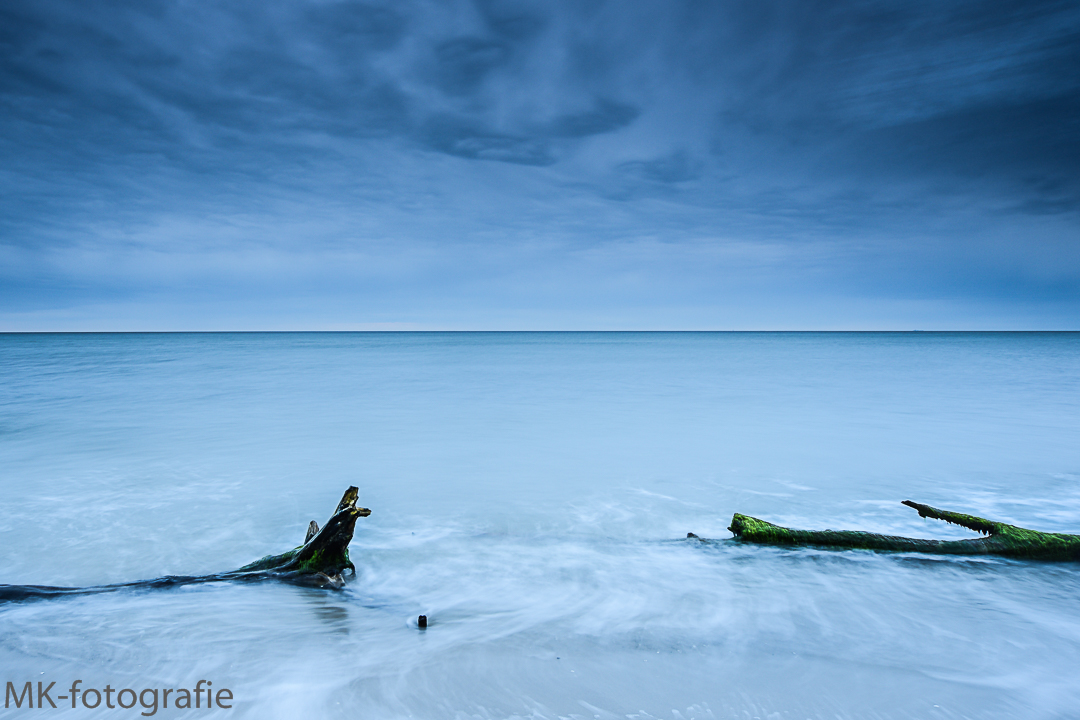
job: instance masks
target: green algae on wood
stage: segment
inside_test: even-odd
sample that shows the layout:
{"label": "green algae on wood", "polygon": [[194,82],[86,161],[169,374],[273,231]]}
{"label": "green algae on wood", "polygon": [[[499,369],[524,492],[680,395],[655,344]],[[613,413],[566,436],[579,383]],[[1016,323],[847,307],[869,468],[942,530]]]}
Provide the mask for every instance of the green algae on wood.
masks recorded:
{"label": "green algae on wood", "polygon": [[916,509],[920,516],[943,520],[981,533],[984,537],[961,540],[940,540],[911,538],[858,531],[812,531],[791,529],[738,513],[734,514],[729,530],[741,541],[762,544],[884,551],[958,555],[995,555],[1014,558],[1059,561],[1080,561],[1080,535],[1041,532],[965,514],[942,510],[910,501],[903,501],[904,505]]}
{"label": "green algae on wood", "polygon": [[309,524],[304,544],[282,554],[268,556],[240,568],[231,574],[258,572],[279,574],[289,579],[309,579],[317,583],[336,585],[344,584],[340,574],[346,569],[356,570],[348,555],[348,547],[353,535],[355,523],[358,518],[370,515],[370,509],[356,507],[358,492],[357,487],[350,487],[325,525],[320,529],[314,520]]}

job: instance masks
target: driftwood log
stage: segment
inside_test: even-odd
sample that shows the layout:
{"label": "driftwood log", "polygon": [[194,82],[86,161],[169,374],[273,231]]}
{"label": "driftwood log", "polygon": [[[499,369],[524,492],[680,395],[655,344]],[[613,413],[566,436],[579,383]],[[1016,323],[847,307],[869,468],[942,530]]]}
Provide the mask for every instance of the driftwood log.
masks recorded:
{"label": "driftwood log", "polygon": [[[828,548],[957,555],[995,555],[1013,558],[1055,561],[1080,561],[1080,535],[1041,532],[965,514],[943,510],[910,501],[903,501],[904,505],[916,509],[920,516],[943,520],[982,533],[983,537],[961,540],[919,539],[857,531],[814,531],[790,529],[755,518],[736,513],[729,528],[739,541],[762,544],[788,546],[810,546]],[[702,539],[690,532],[688,537]]]}
{"label": "driftwood log", "polygon": [[273,579],[319,587],[340,588],[344,586],[343,572],[348,569],[355,573],[355,567],[349,558],[348,547],[353,535],[356,519],[370,515],[370,509],[357,507],[358,487],[349,487],[331,517],[321,529],[315,521],[310,522],[303,544],[283,554],[267,556],[233,571],[201,576],[167,576],[149,580],[78,588],[23,585],[0,585],[0,602],[12,602],[61,596],[91,594],[127,589],[160,588],[189,584],[222,581],[252,582]]}

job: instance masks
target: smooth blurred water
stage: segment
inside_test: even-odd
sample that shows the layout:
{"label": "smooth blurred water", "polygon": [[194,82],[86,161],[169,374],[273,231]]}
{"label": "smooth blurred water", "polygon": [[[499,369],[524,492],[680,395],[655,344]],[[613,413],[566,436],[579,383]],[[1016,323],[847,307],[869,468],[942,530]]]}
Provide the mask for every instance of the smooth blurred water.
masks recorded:
{"label": "smooth blurred water", "polygon": [[[735,510],[794,527],[860,529],[925,537],[967,537],[961,528],[922,519],[898,502],[911,499],[1043,530],[1080,533],[1080,334],[362,333],[316,334],[0,335],[0,583],[75,586],[227,570],[300,543],[308,520],[325,521],[347,485],[357,484],[371,517],[360,520],[351,550],[359,574],[342,593],[288,586],[218,584],[0,605],[0,682],[45,679],[65,688],[77,677],[88,687],[191,687],[203,677],[235,692],[235,708],[202,714],[262,718],[1076,718],[1080,701],[1080,567],[1074,565],[687,543],[687,531],[721,539]],[[139,716],[133,710],[49,710],[65,716]],[[432,618],[425,632],[413,624],[421,612]]]}

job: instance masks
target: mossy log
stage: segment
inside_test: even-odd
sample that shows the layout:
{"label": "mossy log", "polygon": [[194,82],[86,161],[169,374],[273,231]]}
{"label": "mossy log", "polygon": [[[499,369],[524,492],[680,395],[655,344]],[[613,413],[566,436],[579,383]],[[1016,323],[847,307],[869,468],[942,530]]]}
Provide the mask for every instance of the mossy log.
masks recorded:
{"label": "mossy log", "polygon": [[1013,558],[1055,561],[1080,561],[1080,535],[1041,532],[978,517],[939,509],[911,501],[903,501],[904,505],[916,509],[920,516],[943,520],[981,533],[983,537],[961,540],[920,539],[858,531],[813,531],[789,529],[755,518],[736,513],[729,528],[739,541],[782,546],[810,546],[828,548],[957,555],[995,555]]}
{"label": "mossy log", "polygon": [[370,509],[357,507],[358,487],[349,487],[331,517],[321,529],[314,520],[309,524],[303,544],[285,553],[268,556],[233,571],[201,576],[167,576],[149,580],[79,588],[18,585],[0,585],[0,602],[11,602],[60,596],[91,594],[127,589],[172,587],[178,585],[223,581],[251,582],[273,579],[319,587],[340,588],[344,586],[343,572],[348,569],[355,573],[355,567],[349,557],[348,546],[353,536],[355,524],[358,518],[370,515]]}

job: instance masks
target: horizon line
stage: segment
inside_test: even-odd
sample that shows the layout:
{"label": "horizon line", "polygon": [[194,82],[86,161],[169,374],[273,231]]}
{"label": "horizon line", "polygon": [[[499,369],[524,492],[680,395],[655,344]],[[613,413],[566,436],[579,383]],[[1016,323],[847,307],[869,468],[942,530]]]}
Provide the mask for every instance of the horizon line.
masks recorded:
{"label": "horizon line", "polygon": [[445,334],[449,333],[468,334],[515,334],[524,333],[547,334],[592,334],[603,333],[642,334],[649,333],[746,334],[759,333],[794,334],[798,333],[809,334],[833,333],[860,334],[878,333],[883,334],[1017,334],[1080,333],[1078,329],[936,329],[932,330],[912,329],[907,330],[885,329],[508,329],[323,329],[249,330],[0,330],[0,335],[115,335],[168,334]]}

